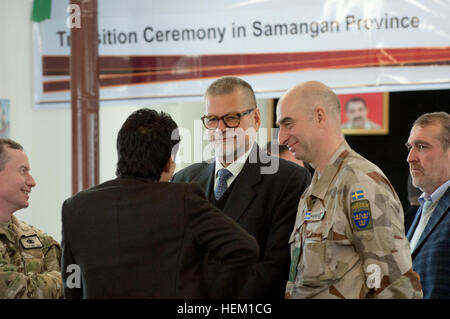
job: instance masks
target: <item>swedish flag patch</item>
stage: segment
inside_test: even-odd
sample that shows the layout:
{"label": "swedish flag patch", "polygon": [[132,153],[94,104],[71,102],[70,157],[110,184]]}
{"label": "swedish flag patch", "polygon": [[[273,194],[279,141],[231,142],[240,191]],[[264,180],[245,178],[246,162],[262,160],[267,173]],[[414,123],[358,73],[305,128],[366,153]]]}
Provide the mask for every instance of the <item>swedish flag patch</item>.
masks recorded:
{"label": "swedish flag patch", "polygon": [[371,216],[370,202],[367,200],[359,200],[351,203],[351,211],[353,223],[353,227],[354,231],[361,231],[366,230],[373,229],[372,217]]}
{"label": "swedish flag patch", "polygon": [[364,192],[363,190],[359,190],[355,192],[352,192],[351,195],[353,202],[354,200],[363,199],[364,197]]}

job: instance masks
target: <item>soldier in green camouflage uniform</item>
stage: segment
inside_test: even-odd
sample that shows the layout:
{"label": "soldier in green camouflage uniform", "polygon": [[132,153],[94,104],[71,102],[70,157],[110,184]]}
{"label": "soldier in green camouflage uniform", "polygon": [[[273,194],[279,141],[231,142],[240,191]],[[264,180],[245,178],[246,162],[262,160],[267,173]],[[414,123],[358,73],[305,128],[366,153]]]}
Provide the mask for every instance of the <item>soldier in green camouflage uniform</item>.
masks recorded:
{"label": "soldier in green camouflage uniform", "polygon": [[409,246],[404,231],[402,206],[391,184],[379,168],[352,150],[345,141],[340,129],[340,105],[337,96],[327,87],[321,83],[310,81],[295,87],[287,92],[279,102],[277,112],[277,121],[280,126],[279,139],[280,144],[286,144],[297,158],[311,163],[316,170],[311,185],[301,197],[294,229],[290,238],[291,252],[291,266],[286,291],[286,298],[422,298],[422,293],[419,275],[413,271]]}
{"label": "soldier in green camouflage uniform", "polygon": [[58,243],[49,236],[37,229],[20,221],[13,216],[13,212],[28,206],[29,193],[36,183],[29,173],[28,159],[19,144],[7,139],[0,139],[0,298],[62,298],[63,290],[60,269],[61,249]]}
{"label": "soldier in green camouflage uniform", "polygon": [[63,293],[60,269],[61,249],[58,243],[48,235],[35,228],[24,223],[12,216],[10,221],[6,223],[0,223],[0,298],[58,298],[62,297]]}

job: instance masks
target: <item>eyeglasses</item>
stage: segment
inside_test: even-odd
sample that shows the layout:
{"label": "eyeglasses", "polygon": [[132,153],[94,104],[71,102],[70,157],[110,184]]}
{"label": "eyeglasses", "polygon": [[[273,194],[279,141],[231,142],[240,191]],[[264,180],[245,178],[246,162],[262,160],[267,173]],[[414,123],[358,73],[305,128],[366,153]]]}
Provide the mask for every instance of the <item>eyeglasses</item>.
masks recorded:
{"label": "eyeglasses", "polygon": [[220,120],[223,120],[224,123],[227,128],[235,128],[239,126],[241,117],[251,113],[252,111],[256,109],[257,108],[252,108],[240,113],[229,113],[224,115],[220,117],[214,116],[209,116],[205,115],[201,117],[201,119],[206,129],[211,130],[215,130],[219,125]]}

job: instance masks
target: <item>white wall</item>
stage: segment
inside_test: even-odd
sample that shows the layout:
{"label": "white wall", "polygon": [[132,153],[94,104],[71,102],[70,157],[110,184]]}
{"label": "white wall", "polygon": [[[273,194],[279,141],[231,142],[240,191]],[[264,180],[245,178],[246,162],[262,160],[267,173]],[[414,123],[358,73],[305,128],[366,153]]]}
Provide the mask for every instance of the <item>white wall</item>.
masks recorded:
{"label": "white wall", "polygon": [[[69,107],[62,109],[34,109],[33,99],[33,77],[31,23],[32,0],[0,0],[0,98],[10,99],[10,112],[11,138],[22,144],[30,160],[31,172],[38,184],[31,193],[30,207],[16,213],[17,217],[41,229],[60,241],[61,237],[60,209],[63,201],[71,195],[71,113]],[[124,102],[124,105],[100,105],[100,180],[104,181],[115,177],[115,167],[117,159],[115,143],[118,130],[128,115],[142,107],[148,107],[168,112],[181,127],[189,129],[193,138],[194,119],[199,119],[204,113],[204,104],[200,101],[196,102],[163,104],[164,103],[134,105]],[[262,127],[266,127],[265,122],[271,119],[269,101],[258,100],[262,118]],[[177,165],[177,171],[189,164],[181,163]]]}
{"label": "white wall", "polygon": [[[34,113],[32,109],[32,88],[31,29],[31,21],[30,23],[32,1],[14,1],[0,0],[0,97],[5,98],[10,100],[10,131],[11,137],[21,143],[24,147],[31,160],[32,175],[41,169],[30,157],[33,152],[34,128],[39,124],[35,122]],[[35,206],[35,212],[33,215],[33,208],[29,208],[18,213],[19,215],[28,221],[43,219],[50,216],[44,211],[37,213],[38,208],[34,204],[38,191],[33,191],[31,195],[31,207]],[[40,176],[36,176],[38,180],[38,187],[35,189],[43,189]],[[51,226],[42,228],[49,230]],[[54,159],[48,158],[49,162]]]}

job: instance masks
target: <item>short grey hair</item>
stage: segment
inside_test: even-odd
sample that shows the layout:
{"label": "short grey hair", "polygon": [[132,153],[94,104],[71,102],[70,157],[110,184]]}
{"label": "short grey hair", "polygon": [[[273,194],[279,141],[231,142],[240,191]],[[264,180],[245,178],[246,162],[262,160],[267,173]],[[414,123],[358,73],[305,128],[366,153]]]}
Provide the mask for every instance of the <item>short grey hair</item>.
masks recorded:
{"label": "short grey hair", "polygon": [[237,77],[223,77],[214,81],[206,90],[205,97],[223,95],[232,93],[235,89],[240,88],[244,91],[247,99],[253,105],[248,105],[248,107],[257,107],[255,94],[250,84],[243,80]]}
{"label": "short grey hair", "polygon": [[420,116],[412,125],[415,126],[425,127],[429,125],[436,124],[441,124],[441,134],[439,138],[441,142],[443,149],[446,150],[450,147],[450,115],[446,112],[435,112],[431,113],[426,113]]}

